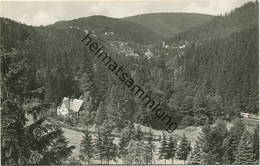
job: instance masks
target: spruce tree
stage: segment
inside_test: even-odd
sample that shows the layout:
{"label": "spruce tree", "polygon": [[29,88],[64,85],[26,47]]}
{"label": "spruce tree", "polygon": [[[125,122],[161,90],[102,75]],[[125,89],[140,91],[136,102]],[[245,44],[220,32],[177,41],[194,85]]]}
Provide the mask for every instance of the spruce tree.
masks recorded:
{"label": "spruce tree", "polygon": [[188,157],[188,164],[192,164],[197,165],[201,164],[202,159],[201,155],[202,151],[202,146],[201,141],[200,143],[197,139],[194,146],[195,147],[193,147],[191,152]]}
{"label": "spruce tree", "polygon": [[[1,60],[1,165],[19,165],[26,164],[27,156],[28,154],[25,153],[25,131],[25,124],[26,120],[25,115],[25,111],[22,107],[21,100],[23,97],[21,91],[17,91],[15,87],[18,83],[17,78],[17,73],[19,74],[18,68],[15,63],[17,61],[16,57],[18,57],[16,50],[10,51],[12,52],[7,52],[1,48],[1,52],[0,56]],[[22,66],[19,67],[22,68]]]}
{"label": "spruce tree", "polygon": [[185,160],[186,161],[191,150],[191,143],[190,143],[184,133],[183,136],[182,136],[178,147],[177,154],[178,159],[183,160],[184,160],[184,164],[185,164]]}
{"label": "spruce tree", "polygon": [[119,141],[119,150],[118,148],[119,152],[119,158],[121,158],[125,165],[126,163],[125,164],[126,160],[127,152],[127,147],[130,140],[129,139],[127,136],[127,134],[125,130],[123,129],[121,133],[121,135]]}
{"label": "spruce tree", "polygon": [[101,128],[98,134],[96,145],[97,151],[102,164],[103,159],[104,160],[106,161],[106,164],[109,164],[110,160],[116,160],[116,157],[118,153],[117,150],[118,150],[116,145],[114,143],[114,138],[112,135],[112,129],[108,124],[104,124],[106,125],[101,126]]}
{"label": "spruce tree", "polygon": [[140,125],[138,125],[135,131],[135,140],[139,141],[143,140],[144,135],[141,129]]}
{"label": "spruce tree", "polygon": [[191,164],[200,164],[205,163],[204,157],[205,158],[207,154],[205,151],[207,148],[210,137],[210,135],[211,129],[208,120],[205,125],[201,128],[201,131],[195,142],[195,144],[189,156],[188,157],[188,163]]}
{"label": "spruce tree", "polygon": [[61,129],[62,128],[57,128],[53,133],[57,134],[57,135],[54,140],[51,141],[52,146],[49,148],[49,152],[43,155],[45,156],[49,159],[44,160],[48,162],[43,162],[39,164],[45,165],[50,164],[61,164],[65,162],[63,161],[66,161],[68,157],[72,154],[72,150],[75,149],[75,146],[69,146],[69,141],[64,137],[63,132]]}
{"label": "spruce tree", "polygon": [[225,136],[226,138],[227,131],[226,126],[224,122],[220,120],[218,120],[211,128],[211,129],[207,135],[208,135],[207,139],[205,139],[203,144],[202,147],[202,163],[205,164],[212,164],[210,165],[217,164],[218,164],[223,161],[221,160],[223,153],[222,147]]}
{"label": "spruce tree", "polygon": [[80,153],[79,158],[80,156],[81,160],[88,164],[89,164],[90,160],[93,158],[94,154],[94,150],[92,140],[91,134],[89,130],[87,128],[84,133],[84,135],[80,145]]}
{"label": "spruce tree", "polygon": [[103,143],[103,139],[102,135],[103,135],[101,131],[101,128],[99,127],[96,141],[95,146],[98,158],[100,159],[101,164],[103,164],[104,156],[103,145],[104,147]]}
{"label": "spruce tree", "polygon": [[4,164],[9,165],[22,165],[26,163],[25,151],[25,147],[24,147],[26,139],[25,138],[25,130],[24,126],[25,124],[25,120],[24,111],[15,100],[14,98],[9,98],[11,99],[2,100],[1,107],[1,162],[4,166]]}
{"label": "spruce tree", "polygon": [[[1,109],[2,107],[1,116],[1,131],[1,151],[2,149],[1,158],[1,164],[6,165],[22,165],[39,164],[43,165],[54,164],[62,164],[69,157],[72,152],[73,146],[68,146],[68,140],[64,137],[63,132],[60,127],[52,124],[43,123],[45,119],[36,117],[36,121],[31,124],[25,124],[26,120],[25,116],[25,112],[31,112],[28,110],[24,110],[27,108],[22,108],[23,102],[22,102],[25,97],[25,93],[22,91],[16,91],[12,86],[18,82],[19,83],[18,79],[21,79],[16,76],[17,72],[18,74],[17,68],[21,69],[25,66],[18,67],[17,59],[12,60],[8,58],[18,58],[14,56],[10,56],[12,57],[1,55],[1,68],[3,62],[6,69],[1,71],[1,86],[4,87],[3,93],[1,96]],[[40,108],[39,103],[35,107]],[[37,109],[32,107],[31,109],[33,110]]]}
{"label": "spruce tree", "polygon": [[26,164],[38,164],[42,165],[59,164],[63,164],[72,153],[72,151],[75,147],[74,146],[70,146],[68,145],[69,141],[64,137],[63,132],[60,126],[55,125],[51,124],[44,124],[44,118],[40,118],[40,119],[30,125],[26,127],[26,143],[25,147],[31,151],[33,156],[29,158],[29,162]]}
{"label": "spruce tree", "polygon": [[247,130],[245,130],[240,141],[237,152],[236,159],[235,163],[238,164],[245,165],[254,164],[255,162],[255,158],[253,149],[253,145],[252,138],[250,134]]}
{"label": "spruce tree", "polygon": [[254,151],[255,159],[257,162],[258,164],[259,162],[259,126],[255,127],[253,135],[253,147]]}
{"label": "spruce tree", "polygon": [[223,160],[225,164],[234,164],[236,157],[238,146],[243,133],[245,129],[245,126],[242,120],[238,119],[236,120],[235,120],[234,124],[230,129],[230,131],[225,139],[223,143],[223,148],[224,152],[223,156]]}
{"label": "spruce tree", "polygon": [[174,161],[175,154],[177,150],[177,141],[174,139],[173,138],[171,135],[168,140],[167,147],[167,159],[171,159],[173,165],[173,159]]}
{"label": "spruce tree", "polygon": [[135,130],[134,125],[131,121],[127,121],[125,125],[126,127],[125,126],[121,132],[121,135],[119,141],[119,157],[123,160],[124,164],[128,164],[126,163],[128,160],[128,149],[129,143],[130,141],[135,139]]}
{"label": "spruce tree", "polygon": [[165,164],[166,164],[167,156],[167,139],[165,133],[163,133],[163,134],[160,147],[159,150],[159,159],[164,159],[165,160]]}
{"label": "spruce tree", "polygon": [[112,135],[112,131],[109,129],[105,129],[104,134],[104,138],[103,142],[104,140],[103,144],[105,145],[103,151],[104,149],[104,153],[106,157],[107,163],[108,165],[110,161],[111,160],[116,160],[117,153],[117,149],[118,150],[116,145],[114,143],[114,137]]}
{"label": "spruce tree", "polygon": [[145,155],[144,159],[146,162],[144,163],[148,164],[152,164],[153,159],[153,155],[155,148],[155,146],[153,142],[153,135],[151,129],[149,129],[149,131],[148,135],[146,139],[145,146]]}

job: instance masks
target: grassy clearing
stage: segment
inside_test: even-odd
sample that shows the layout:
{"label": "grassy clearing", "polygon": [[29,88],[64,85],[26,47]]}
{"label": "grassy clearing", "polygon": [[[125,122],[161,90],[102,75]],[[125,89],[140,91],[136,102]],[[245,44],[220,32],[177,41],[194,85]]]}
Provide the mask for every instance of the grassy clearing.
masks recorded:
{"label": "grassy clearing", "polygon": [[[188,138],[188,140],[191,141],[192,146],[199,134],[201,128],[199,127],[186,127],[188,128],[176,130],[172,133],[168,133],[167,131],[161,130],[157,130],[151,129],[153,133],[153,135],[158,136],[163,134],[164,133],[168,136],[173,136],[174,138],[178,138],[182,136],[184,133]],[[76,147],[73,151],[73,156],[78,157],[80,149],[80,143],[82,139],[83,135],[83,133],[81,132],[65,128],[63,128],[64,134],[65,137],[70,141],[68,145],[72,145]],[[259,122],[257,120],[247,119],[243,119],[244,123],[245,123],[248,130],[253,131],[253,129],[257,126]],[[157,165],[158,164],[164,164],[164,160],[159,160],[158,157],[158,151],[160,146],[160,142],[159,141],[155,141],[154,143],[156,147],[156,150],[154,155],[154,159]],[[144,132],[148,132],[150,128],[145,126],[140,125],[141,130]],[[27,125],[32,123],[33,121],[32,117],[31,116],[27,116],[27,120],[28,118],[29,120],[27,123]],[[178,160],[174,160],[174,164],[183,164],[183,161]],[[117,164],[121,163],[120,159],[116,162],[111,162],[111,164]],[[231,123],[227,123],[227,128],[229,129],[233,124]],[[119,143],[119,139],[117,138],[116,137],[115,142],[117,144]],[[166,164],[171,164],[171,160],[167,160]],[[94,159],[93,163],[99,163],[99,161]],[[95,130],[92,127],[91,130]],[[136,128],[137,124],[135,124]]]}
{"label": "grassy clearing", "polygon": [[73,156],[78,156],[79,154],[80,147],[80,143],[82,139],[83,133],[81,132],[76,131],[69,129],[63,128],[65,138],[66,137],[69,141],[70,139],[69,145],[72,145],[76,147],[73,151]]}

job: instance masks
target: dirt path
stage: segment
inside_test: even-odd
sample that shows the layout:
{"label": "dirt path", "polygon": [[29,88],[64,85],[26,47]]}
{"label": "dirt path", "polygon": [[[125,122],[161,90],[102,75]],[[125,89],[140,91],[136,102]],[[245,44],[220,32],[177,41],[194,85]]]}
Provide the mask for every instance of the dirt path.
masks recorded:
{"label": "dirt path", "polygon": [[64,128],[62,128],[64,132],[64,136],[70,141],[69,144],[70,145],[72,145],[76,147],[73,151],[73,156],[77,156],[79,155],[80,145],[81,139],[82,141],[83,133],[81,132],[75,131],[70,129]]}

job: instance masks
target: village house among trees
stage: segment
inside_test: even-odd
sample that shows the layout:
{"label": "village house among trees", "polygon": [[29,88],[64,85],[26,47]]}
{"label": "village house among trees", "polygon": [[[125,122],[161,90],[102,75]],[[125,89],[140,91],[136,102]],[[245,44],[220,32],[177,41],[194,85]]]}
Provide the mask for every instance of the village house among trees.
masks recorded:
{"label": "village house among trees", "polygon": [[83,100],[77,99],[72,98],[64,97],[60,105],[58,106],[57,111],[57,115],[60,116],[67,116],[71,114],[76,114],[76,116],[79,116],[80,112],[84,112],[84,111],[81,106],[82,106],[83,102]]}

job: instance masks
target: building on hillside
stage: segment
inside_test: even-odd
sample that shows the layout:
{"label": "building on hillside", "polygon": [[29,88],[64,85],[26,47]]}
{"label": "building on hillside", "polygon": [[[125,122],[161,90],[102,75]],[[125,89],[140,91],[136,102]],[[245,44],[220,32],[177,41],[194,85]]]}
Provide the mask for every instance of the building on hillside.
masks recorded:
{"label": "building on hillside", "polygon": [[57,115],[63,116],[67,116],[71,114],[76,114],[77,116],[81,113],[79,112],[83,112],[82,108],[83,100],[77,99],[72,98],[64,97],[60,105],[58,106],[57,111]]}
{"label": "building on hillside", "polygon": [[259,117],[256,115],[255,115],[248,113],[240,112],[241,119],[242,118],[252,119],[259,120]]}
{"label": "building on hillside", "polygon": [[249,115],[249,113],[245,113],[241,112],[240,114],[242,118],[249,118],[250,113]]}

